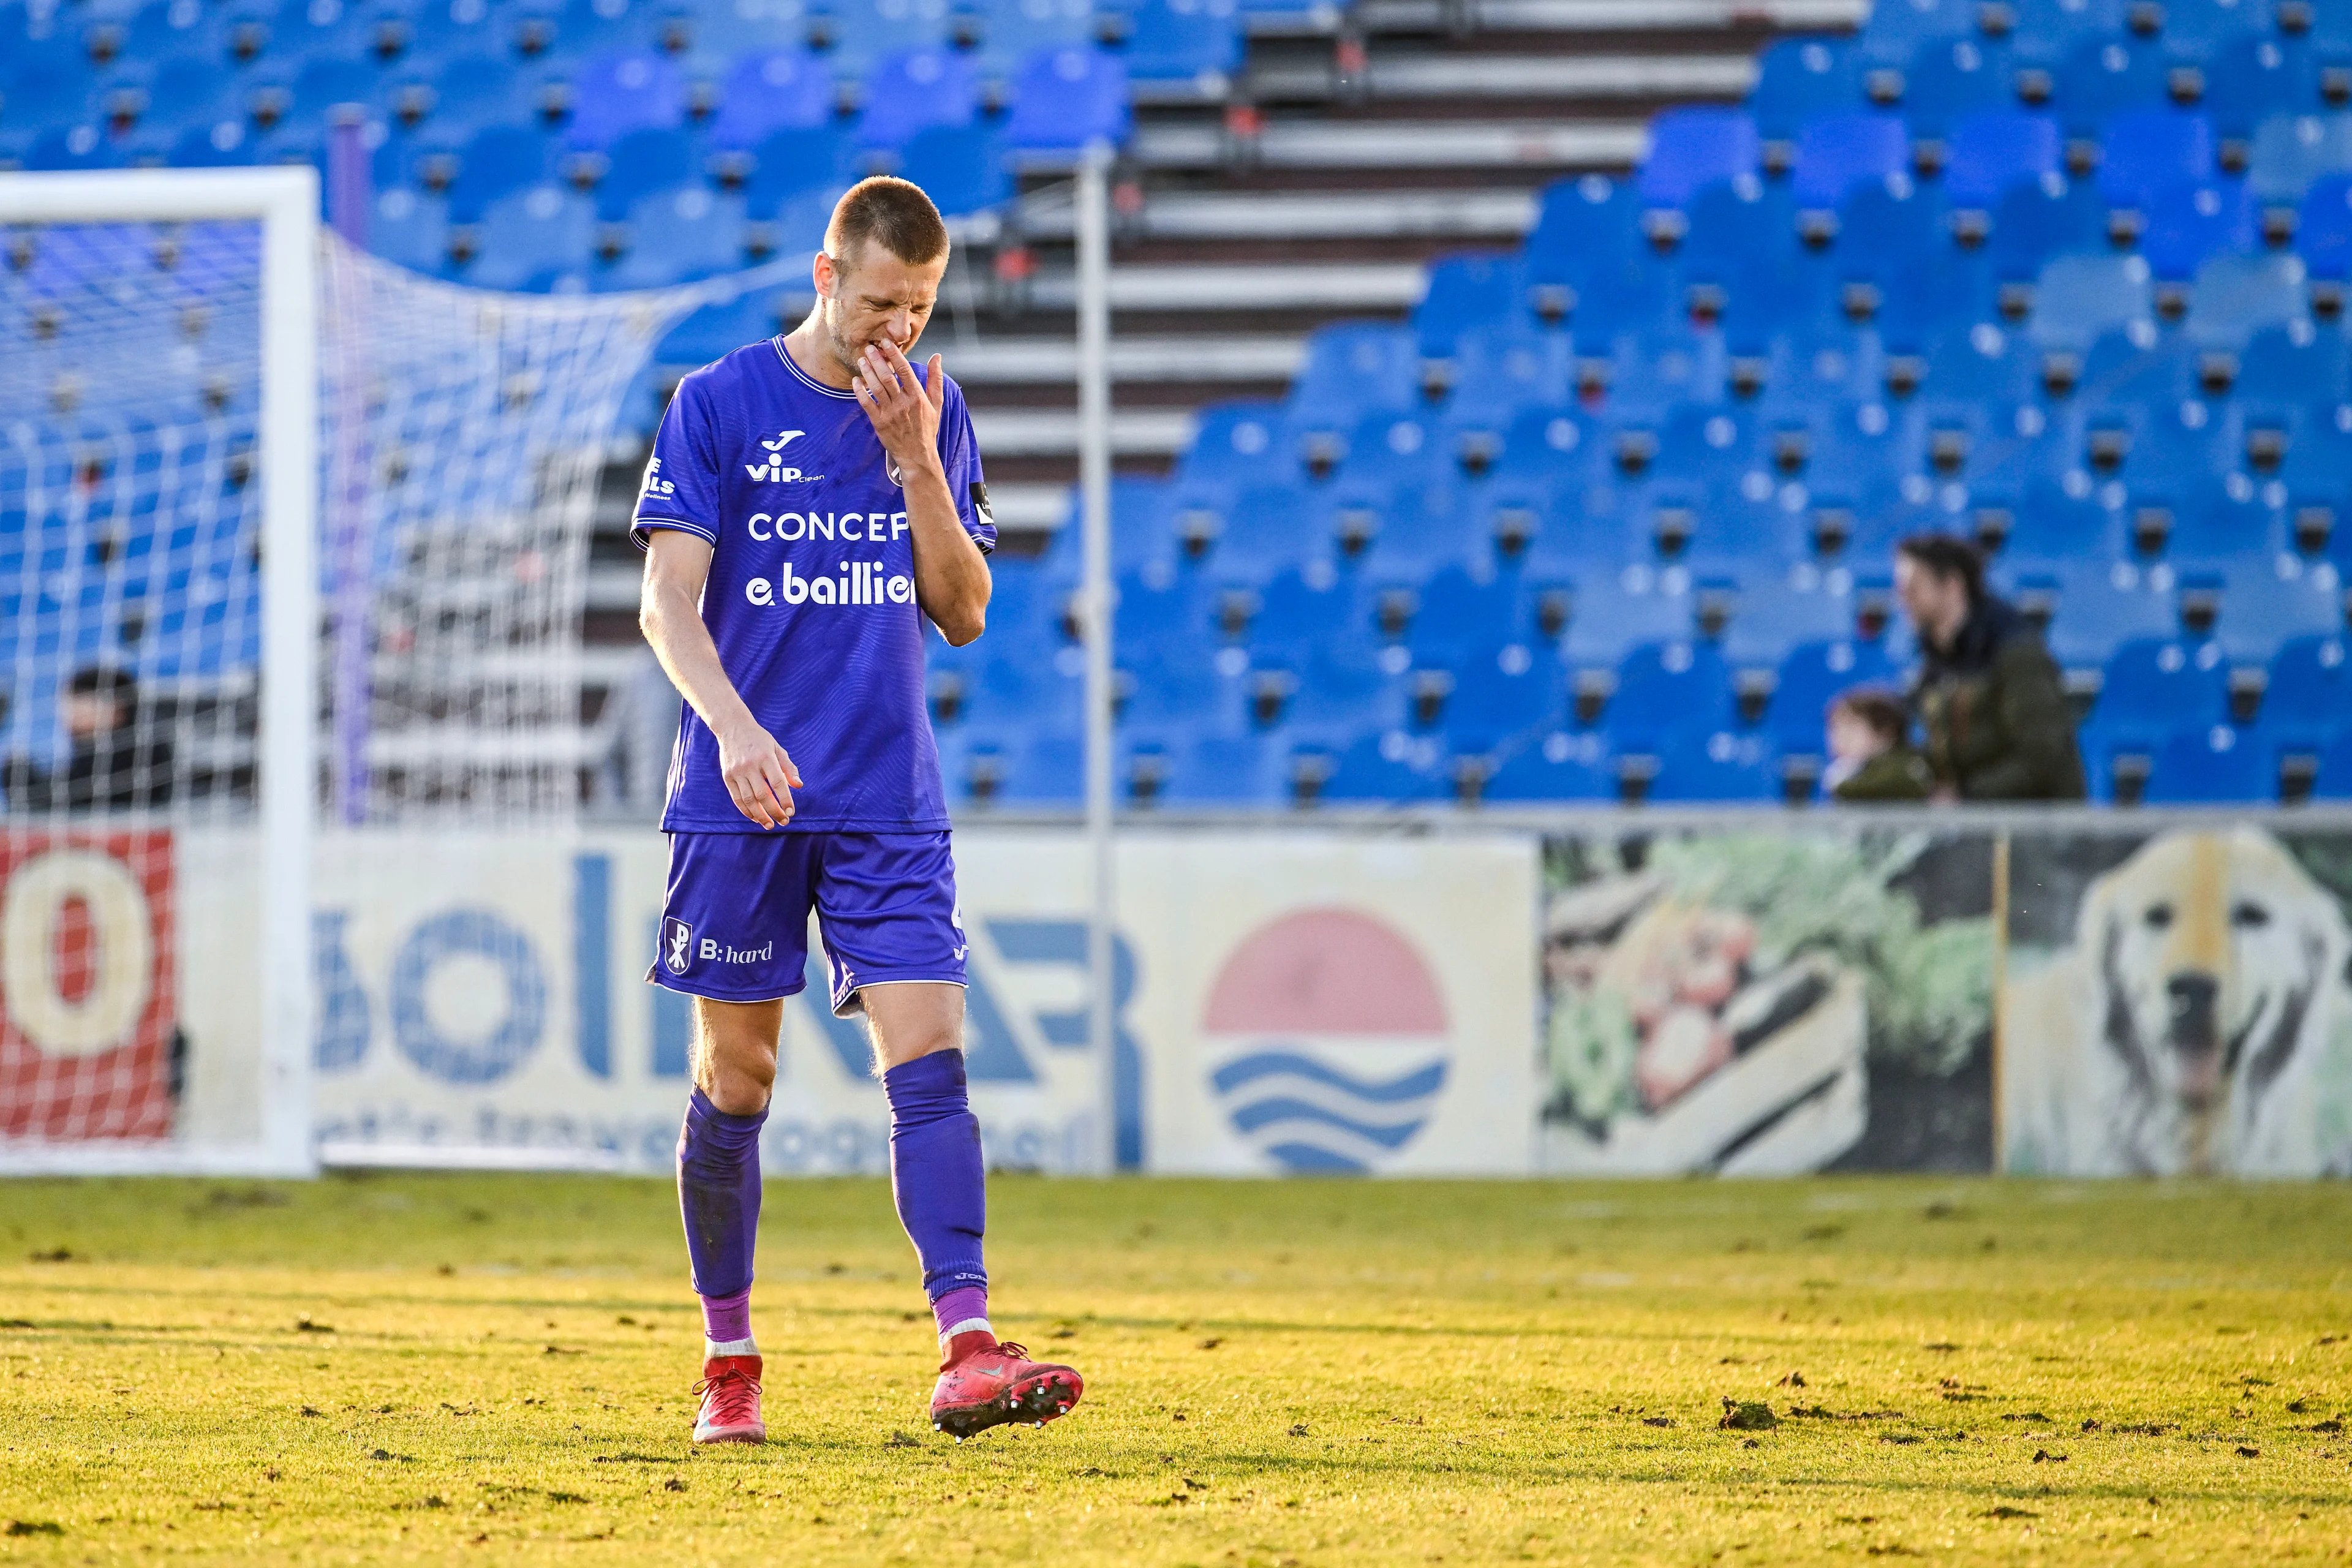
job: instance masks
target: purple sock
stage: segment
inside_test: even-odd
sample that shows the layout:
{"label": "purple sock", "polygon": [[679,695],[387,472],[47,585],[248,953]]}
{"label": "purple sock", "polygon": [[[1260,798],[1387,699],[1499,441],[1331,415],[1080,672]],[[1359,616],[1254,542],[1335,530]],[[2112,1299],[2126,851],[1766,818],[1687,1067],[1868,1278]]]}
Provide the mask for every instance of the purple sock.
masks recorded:
{"label": "purple sock", "polygon": [[882,1079],[892,1118],[890,1150],[894,1195],[901,1221],[918,1254],[927,1294],[934,1303],[964,1288],[984,1292],[987,1281],[981,1246],[985,1226],[984,1173],[978,1121],[969,1110],[963,1053],[951,1049],[932,1053],[890,1069]]}
{"label": "purple sock", "polygon": [[761,1191],[757,1142],[767,1112],[740,1116],[718,1110],[698,1088],[691,1095],[678,1145],[678,1188],[695,1291],[706,1299],[707,1309],[728,1300],[745,1297],[751,1284]]}
{"label": "purple sock", "polygon": [[716,1344],[740,1343],[751,1339],[749,1307],[751,1291],[748,1288],[731,1296],[701,1298],[707,1341]]}
{"label": "purple sock", "polygon": [[950,1290],[933,1300],[936,1325],[942,1348],[960,1332],[984,1332],[992,1335],[992,1329],[988,1321],[987,1293],[982,1287],[964,1286]]}

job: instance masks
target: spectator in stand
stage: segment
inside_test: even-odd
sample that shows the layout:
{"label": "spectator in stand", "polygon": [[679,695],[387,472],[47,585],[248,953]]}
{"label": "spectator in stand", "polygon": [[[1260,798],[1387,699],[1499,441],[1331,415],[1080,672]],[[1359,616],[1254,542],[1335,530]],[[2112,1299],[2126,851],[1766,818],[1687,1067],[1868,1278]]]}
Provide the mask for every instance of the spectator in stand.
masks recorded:
{"label": "spectator in stand", "polygon": [[1927,801],[1936,782],[1924,756],[1909,742],[1910,715],[1900,697],[1888,690],[1858,687],[1841,694],[1830,706],[1827,718],[1827,748],[1831,760],[1822,781],[1835,800],[1851,805]]}
{"label": "spectator in stand", "polygon": [[146,710],[133,677],[120,669],[90,666],[76,671],[65,687],[62,707],[70,749],[62,765],[52,770],[22,754],[9,759],[0,778],[11,813],[153,807],[168,804],[173,791],[173,756],[170,734]]}
{"label": "spectator in stand", "polygon": [[1937,801],[2080,801],[2087,794],[2072,712],[2057,668],[2033,627],[2016,608],[1991,595],[1985,584],[1981,558],[1973,544],[1949,534],[1924,533],[1906,538],[1897,547],[1895,591],[1917,637],[1924,664],[1911,703],[1924,731]]}

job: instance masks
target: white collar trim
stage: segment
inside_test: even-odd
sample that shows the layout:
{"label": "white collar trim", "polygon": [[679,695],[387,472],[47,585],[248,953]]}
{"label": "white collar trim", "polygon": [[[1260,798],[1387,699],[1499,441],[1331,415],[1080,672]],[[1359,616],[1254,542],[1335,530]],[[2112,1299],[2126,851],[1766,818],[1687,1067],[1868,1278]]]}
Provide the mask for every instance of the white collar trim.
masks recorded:
{"label": "white collar trim", "polygon": [[856,394],[850,390],[835,388],[818,381],[799,365],[788,351],[782,334],[777,334],[771,342],[778,358],[792,374],[807,387],[829,396],[855,402]]}

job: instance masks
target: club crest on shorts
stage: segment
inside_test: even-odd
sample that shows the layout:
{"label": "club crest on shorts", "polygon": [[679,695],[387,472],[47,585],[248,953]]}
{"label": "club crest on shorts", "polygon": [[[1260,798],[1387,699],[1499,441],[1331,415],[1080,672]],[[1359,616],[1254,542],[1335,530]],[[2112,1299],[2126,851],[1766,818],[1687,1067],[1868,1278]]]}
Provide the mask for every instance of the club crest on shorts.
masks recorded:
{"label": "club crest on shorts", "polygon": [[886,468],[887,476],[891,483],[898,488],[904,489],[904,476],[900,464],[894,455],[888,454],[886,448]]}
{"label": "club crest on shorts", "polygon": [[666,968],[674,974],[684,974],[688,965],[692,948],[693,928],[686,922],[672,917],[666,917],[663,923],[664,941],[662,960]]}

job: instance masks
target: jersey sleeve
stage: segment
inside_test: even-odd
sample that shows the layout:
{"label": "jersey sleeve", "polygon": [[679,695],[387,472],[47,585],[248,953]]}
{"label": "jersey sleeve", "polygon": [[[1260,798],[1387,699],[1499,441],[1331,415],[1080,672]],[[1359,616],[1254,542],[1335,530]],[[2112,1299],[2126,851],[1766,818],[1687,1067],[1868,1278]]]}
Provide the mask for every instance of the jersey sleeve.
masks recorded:
{"label": "jersey sleeve", "polygon": [[719,533],[719,469],[715,456],[716,437],[700,376],[690,375],[681,383],[661,420],[643,479],[631,529],[631,539],[640,551],[646,549],[651,530],[677,528],[717,544]]}
{"label": "jersey sleeve", "polygon": [[983,553],[992,553],[999,537],[987,492],[978,445],[960,387],[950,382],[947,405],[943,410],[941,438],[945,470],[962,526]]}

